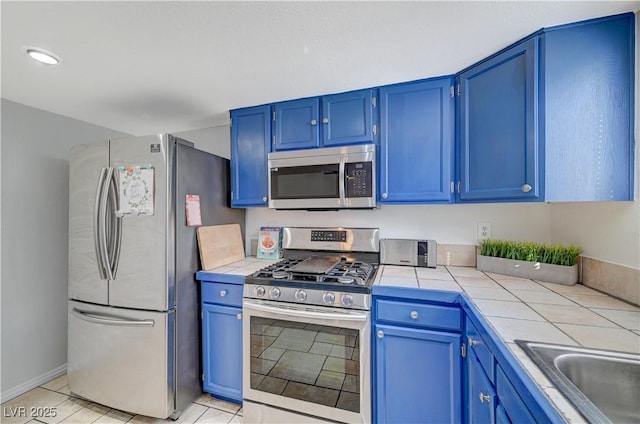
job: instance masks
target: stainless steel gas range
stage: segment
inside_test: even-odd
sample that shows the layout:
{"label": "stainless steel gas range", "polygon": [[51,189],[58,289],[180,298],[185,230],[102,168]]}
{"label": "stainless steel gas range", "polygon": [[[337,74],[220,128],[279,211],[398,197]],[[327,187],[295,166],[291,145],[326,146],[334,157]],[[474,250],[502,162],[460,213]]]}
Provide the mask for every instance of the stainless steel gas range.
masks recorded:
{"label": "stainless steel gas range", "polygon": [[243,376],[244,416],[247,423],[301,422],[318,423],[326,422],[367,423],[371,422],[370,367],[370,292],[377,273],[379,258],[379,228],[305,228],[289,227],[283,229],[284,259],[245,278],[243,306]]}

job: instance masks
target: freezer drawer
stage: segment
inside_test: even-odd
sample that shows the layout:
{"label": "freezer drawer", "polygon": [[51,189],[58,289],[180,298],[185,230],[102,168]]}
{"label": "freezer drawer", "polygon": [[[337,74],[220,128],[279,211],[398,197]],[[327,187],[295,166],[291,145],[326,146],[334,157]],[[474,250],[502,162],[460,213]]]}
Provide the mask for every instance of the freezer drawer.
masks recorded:
{"label": "freezer drawer", "polygon": [[70,390],[74,393],[98,403],[133,413],[162,418],[168,417],[175,411],[174,380],[174,340],[175,312],[153,312],[101,306],[69,301],[68,318],[68,378]]}

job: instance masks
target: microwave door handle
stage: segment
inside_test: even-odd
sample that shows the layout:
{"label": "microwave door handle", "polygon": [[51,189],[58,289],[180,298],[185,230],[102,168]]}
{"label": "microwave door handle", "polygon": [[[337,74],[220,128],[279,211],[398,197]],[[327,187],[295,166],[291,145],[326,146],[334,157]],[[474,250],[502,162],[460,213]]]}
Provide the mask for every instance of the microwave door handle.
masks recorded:
{"label": "microwave door handle", "polygon": [[341,154],[339,165],[339,196],[340,206],[346,207],[345,186],[346,181],[345,170],[345,156]]}

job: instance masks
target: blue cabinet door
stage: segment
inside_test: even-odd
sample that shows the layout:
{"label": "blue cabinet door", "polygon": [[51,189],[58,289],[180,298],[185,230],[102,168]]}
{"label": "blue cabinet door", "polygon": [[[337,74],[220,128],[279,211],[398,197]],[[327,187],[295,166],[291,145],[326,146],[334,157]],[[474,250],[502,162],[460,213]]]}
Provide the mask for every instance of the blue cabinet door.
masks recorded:
{"label": "blue cabinet door", "polygon": [[475,424],[492,424],[496,422],[495,415],[496,404],[495,402],[496,394],[493,386],[485,374],[481,365],[474,352],[470,350],[467,353],[467,359],[466,363],[467,367],[468,382],[467,393],[468,422]]}
{"label": "blue cabinet door", "polygon": [[426,81],[389,86],[380,88],[380,124],[381,130],[379,156],[379,203],[405,203],[452,202],[453,196],[452,192],[454,165],[454,99],[452,93],[454,81],[450,77]]}
{"label": "blue cabinet door", "polygon": [[461,338],[459,334],[375,324],[375,364],[374,389],[375,393],[374,420],[378,423],[460,423],[462,414],[461,397],[461,363],[460,354]]}
{"label": "blue cabinet door", "polygon": [[207,304],[203,304],[202,334],[204,379],[203,386],[204,391],[235,402],[242,402],[242,331],[241,308]]}
{"label": "blue cabinet door", "polygon": [[307,98],[277,103],[274,106],[275,119],[274,124],[274,151],[295,149],[314,148],[319,147],[319,132],[322,124],[319,122],[320,98]]}
{"label": "blue cabinet door", "polygon": [[459,199],[463,201],[491,201],[538,200],[542,192],[540,185],[540,157],[537,124],[539,64],[538,37],[533,37],[459,74],[460,95],[459,100]]}
{"label": "blue cabinet door", "polygon": [[326,96],[322,97],[322,147],[363,143],[370,143],[374,142],[373,127],[373,113],[372,90],[361,90]]}
{"label": "blue cabinet door", "polygon": [[268,181],[267,156],[270,151],[271,131],[271,119],[270,106],[259,106],[231,111],[231,187],[232,191],[231,202],[233,207],[262,206],[268,206]]}
{"label": "blue cabinet door", "polygon": [[544,83],[544,127],[546,167],[545,174],[545,201],[610,201],[633,200],[634,153],[633,148],[634,38],[634,14],[627,14],[594,20],[545,31],[542,40]]}

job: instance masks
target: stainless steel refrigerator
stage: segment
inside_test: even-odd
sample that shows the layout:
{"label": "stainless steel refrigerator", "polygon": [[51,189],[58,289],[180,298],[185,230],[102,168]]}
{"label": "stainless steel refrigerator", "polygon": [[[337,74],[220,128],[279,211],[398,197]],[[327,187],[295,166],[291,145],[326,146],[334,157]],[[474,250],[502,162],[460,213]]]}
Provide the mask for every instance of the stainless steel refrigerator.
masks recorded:
{"label": "stainless steel refrigerator", "polygon": [[[245,210],[229,209],[229,160],[195,149],[191,143],[166,134],[151,136],[111,140],[72,148],[70,161],[68,353],[68,381],[71,392],[98,403],[132,413],[161,418],[177,418],[188,405],[202,393],[199,332],[199,293],[195,273],[200,268],[195,225],[187,226],[187,195],[198,195],[202,225],[239,223],[244,232]],[[191,197],[190,218],[197,225],[198,198]]]}

